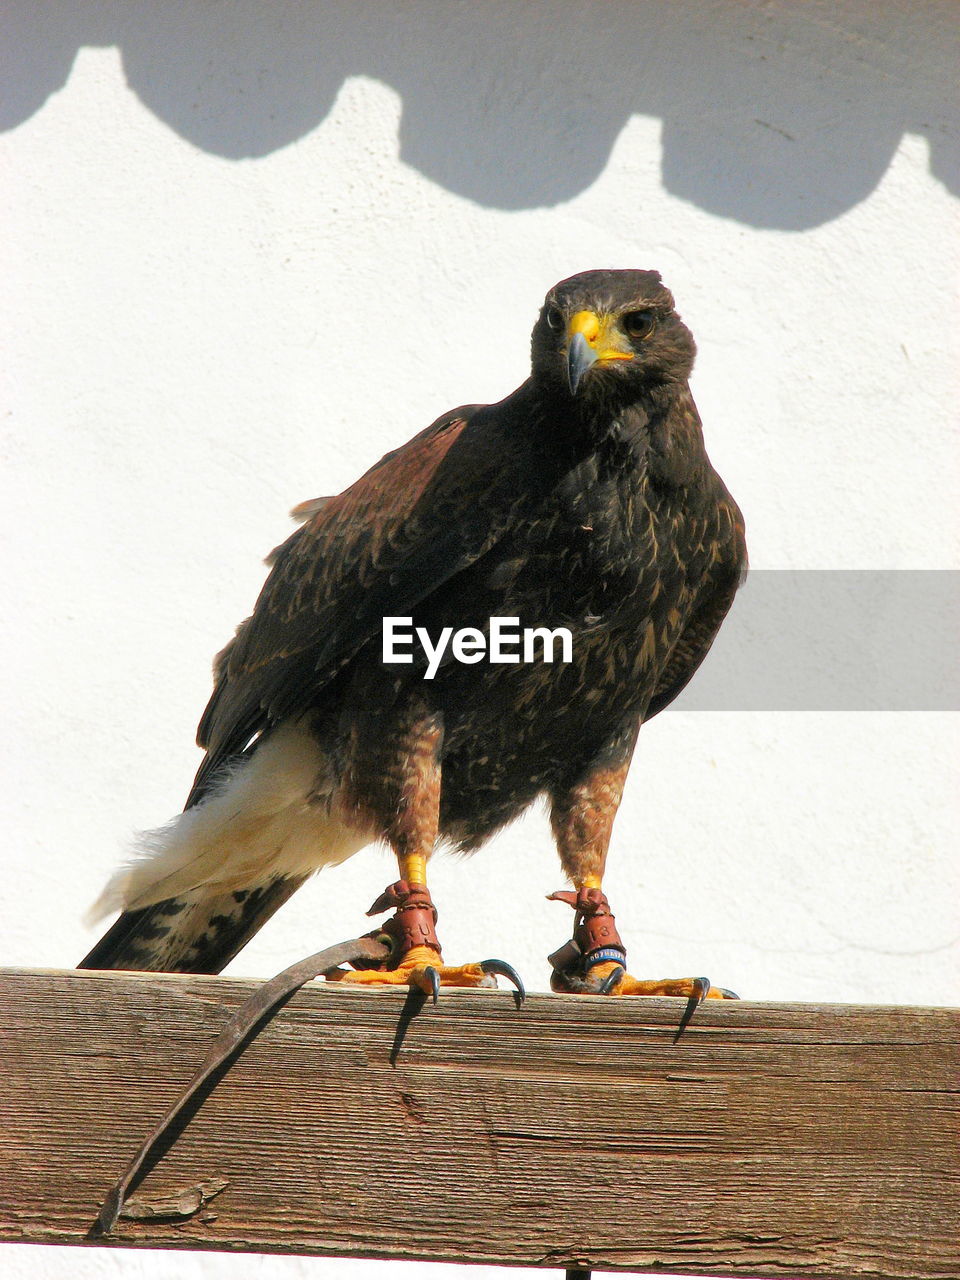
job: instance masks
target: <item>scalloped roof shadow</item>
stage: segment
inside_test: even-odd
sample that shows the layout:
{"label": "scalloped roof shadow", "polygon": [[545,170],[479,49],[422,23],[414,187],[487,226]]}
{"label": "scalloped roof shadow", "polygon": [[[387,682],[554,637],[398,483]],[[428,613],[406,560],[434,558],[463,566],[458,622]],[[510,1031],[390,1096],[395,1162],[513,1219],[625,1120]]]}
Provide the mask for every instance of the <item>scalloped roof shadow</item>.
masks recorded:
{"label": "scalloped roof shadow", "polygon": [[705,210],[755,227],[803,230],[835,218],[867,197],[880,181],[905,131],[926,135],[932,172],[953,191],[960,190],[956,68],[960,63],[960,29],[951,0],[928,0],[909,7],[885,0],[809,0],[804,6],[707,0],[680,8],[671,0],[564,0],[522,7],[511,0],[444,0],[398,5],[392,0],[367,0],[353,7],[331,0],[234,0],[230,3],[53,0],[41,7],[24,1],[4,19],[5,66],[0,73],[0,127],[13,128],[32,116],[66,81],[81,45],[117,45],[131,90],[169,127],[204,151],[235,160],[265,156],[314,130],[327,115],[346,77],[365,74],[391,87],[401,97],[400,157],[434,182],[485,207],[507,210],[554,205],[577,196],[600,176],[625,125],[634,113],[661,119],[662,179],[667,190]]}

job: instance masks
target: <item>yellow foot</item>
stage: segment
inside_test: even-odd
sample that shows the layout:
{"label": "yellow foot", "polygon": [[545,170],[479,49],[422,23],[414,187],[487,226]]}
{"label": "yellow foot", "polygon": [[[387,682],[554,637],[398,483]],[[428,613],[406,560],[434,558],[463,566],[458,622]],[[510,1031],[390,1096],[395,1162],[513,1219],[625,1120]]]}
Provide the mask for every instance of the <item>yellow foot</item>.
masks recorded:
{"label": "yellow foot", "polygon": [[626,953],[607,899],[598,886],[583,885],[576,891],[560,891],[548,896],[572,907],[576,913],[573,937],[562,947],[548,957],[553,969],[551,984],[553,990],[560,992],[624,996],[686,996],[687,1003],[676,1037],[682,1033],[699,1004],[705,999],[739,999],[733,991],[712,986],[707,978],[640,980],[628,974],[625,968]]}
{"label": "yellow foot", "polygon": [[673,996],[685,997],[687,1002],[675,1036],[675,1041],[683,1033],[700,1003],[705,999],[740,999],[735,993],[727,989],[712,986],[707,978],[692,978],[643,980],[632,977],[618,962],[604,962],[591,967],[585,977],[554,971],[552,983],[554,990],[611,996]]}
{"label": "yellow foot", "polygon": [[737,995],[728,989],[711,986],[708,979],[702,977],[673,979],[641,980],[627,973],[622,966],[615,962],[605,962],[591,968],[584,982],[584,989],[588,992],[618,996],[665,996],[696,997],[698,1003],[704,999],[739,999]]}
{"label": "yellow foot", "polygon": [[337,969],[326,974],[326,980],[365,985],[397,985],[417,988],[437,1002],[441,987],[497,987],[496,974],[505,977],[516,987],[520,1002],[525,998],[524,986],[519,976],[512,966],[495,959],[459,966],[448,966],[443,964],[439,955],[432,947],[420,946],[408,950],[394,970],[366,969],[355,971]]}

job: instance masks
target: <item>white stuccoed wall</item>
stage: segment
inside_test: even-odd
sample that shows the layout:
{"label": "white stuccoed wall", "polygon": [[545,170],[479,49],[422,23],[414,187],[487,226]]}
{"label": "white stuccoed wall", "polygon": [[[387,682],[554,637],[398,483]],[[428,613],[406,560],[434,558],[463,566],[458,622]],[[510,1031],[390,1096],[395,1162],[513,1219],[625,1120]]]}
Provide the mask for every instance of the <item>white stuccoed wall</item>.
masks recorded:
{"label": "white stuccoed wall", "polygon": [[[597,265],[658,267],[701,345],[694,385],[713,458],[744,509],[756,568],[957,568],[957,7],[950,3],[608,3],[235,4],[5,3],[2,14],[3,327],[4,749],[6,783],[1,964],[72,966],[96,937],[79,922],[136,828],[158,824],[178,809],[197,762],[192,733],[209,691],[209,661],[250,609],[264,574],[261,557],[287,533],[291,504],[341,487],[452,404],[501,398],[526,376],[528,334],[544,292],[557,278]],[[639,973],[705,973],[753,998],[955,1004],[957,947],[957,717],[949,712],[699,712],[676,709],[645,728],[615,838],[607,884]],[[568,912],[541,899],[562,884],[543,814],[532,812],[470,862],[436,861],[432,880],[449,958],[504,954],[543,989],[547,954],[568,933]],[[385,1264],[6,1247],[0,1266],[9,1277],[278,1277],[493,1277],[495,1271]],[[229,971],[262,976],[363,925],[363,911],[394,870],[384,853],[372,850],[308,886],[251,944]],[[532,907],[522,933],[496,907],[503,884]],[[338,914],[324,907],[335,876]]]}

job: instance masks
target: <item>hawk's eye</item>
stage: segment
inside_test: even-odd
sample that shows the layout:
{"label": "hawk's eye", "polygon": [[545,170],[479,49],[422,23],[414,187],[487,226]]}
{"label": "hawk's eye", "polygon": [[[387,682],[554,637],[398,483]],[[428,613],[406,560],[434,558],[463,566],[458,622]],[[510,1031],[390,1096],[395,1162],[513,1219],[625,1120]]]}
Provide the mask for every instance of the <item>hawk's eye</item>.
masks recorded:
{"label": "hawk's eye", "polygon": [[549,329],[556,332],[562,328],[563,324],[563,315],[558,307],[552,305],[547,307],[545,314],[546,323]]}
{"label": "hawk's eye", "polygon": [[652,332],[655,322],[655,314],[649,310],[637,310],[625,314],[622,319],[622,326],[626,334],[635,341],[645,338]]}

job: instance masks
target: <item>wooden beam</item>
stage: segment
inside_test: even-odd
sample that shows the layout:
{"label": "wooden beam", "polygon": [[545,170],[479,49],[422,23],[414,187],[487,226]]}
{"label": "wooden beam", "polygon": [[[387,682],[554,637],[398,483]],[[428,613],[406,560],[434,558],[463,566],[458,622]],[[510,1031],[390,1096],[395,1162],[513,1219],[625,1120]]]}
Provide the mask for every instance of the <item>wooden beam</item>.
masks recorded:
{"label": "wooden beam", "polygon": [[[954,1010],[707,1002],[675,1045],[680,1001],[531,996],[519,1012],[507,992],[449,992],[413,1020],[395,1067],[388,1061],[403,1001],[402,993],[354,991],[315,983],[298,994],[248,1047],[132,1195],[137,1219],[123,1219],[108,1244],[336,1255],[751,1277],[955,1279],[960,1273],[960,1146],[957,1139],[960,1022]],[[82,1244],[106,1192],[147,1131],[192,1074],[210,1041],[255,983],[206,977],[0,970],[0,1240]]]}

